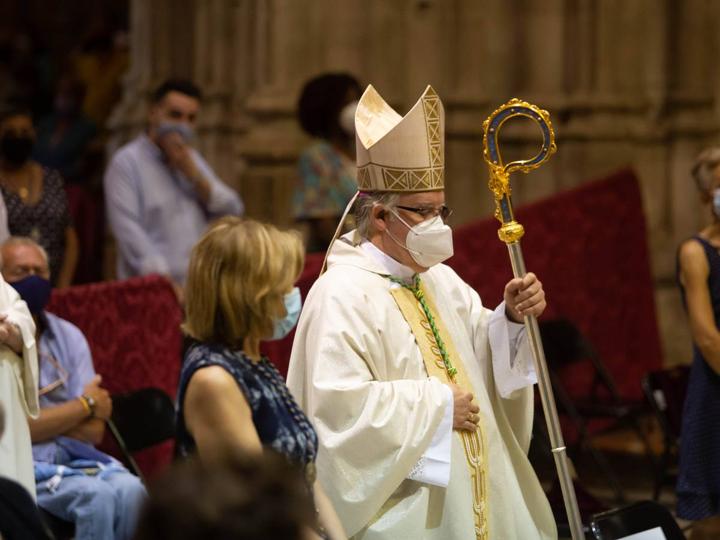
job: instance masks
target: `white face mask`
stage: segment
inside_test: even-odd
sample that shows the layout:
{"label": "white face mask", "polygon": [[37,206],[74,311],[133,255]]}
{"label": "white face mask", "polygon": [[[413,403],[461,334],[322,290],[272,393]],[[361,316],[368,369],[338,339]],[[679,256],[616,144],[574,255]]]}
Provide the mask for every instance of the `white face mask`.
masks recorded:
{"label": "white face mask", "polygon": [[415,262],[422,267],[429,268],[446,260],[454,254],[452,234],[452,229],[444,223],[440,215],[411,227],[394,211],[390,211],[408,228],[409,232],[403,245],[386,229],[389,236],[401,247],[407,250]]}
{"label": "white face mask", "polygon": [[343,107],[339,114],[338,121],[341,128],[348,136],[355,136],[355,114],[358,104],[357,100],[349,103]]}

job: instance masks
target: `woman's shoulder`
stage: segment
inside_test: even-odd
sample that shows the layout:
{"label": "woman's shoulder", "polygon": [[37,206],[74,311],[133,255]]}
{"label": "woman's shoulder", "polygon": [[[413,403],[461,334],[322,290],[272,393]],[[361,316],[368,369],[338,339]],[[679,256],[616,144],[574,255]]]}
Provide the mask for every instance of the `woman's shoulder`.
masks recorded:
{"label": "woman's shoulder", "polygon": [[242,357],[242,354],[236,354],[227,347],[219,344],[203,342],[193,342],[188,348],[185,354],[183,367],[189,367],[199,363],[206,364],[217,364],[221,365],[229,363],[233,357],[238,356]]}
{"label": "woman's shoulder", "polygon": [[197,369],[192,375],[191,379],[194,389],[206,395],[223,395],[227,392],[237,387],[237,380],[225,368],[219,365],[209,364],[201,369]]}
{"label": "woman's shoulder", "polygon": [[248,378],[252,370],[250,360],[246,358],[241,351],[236,351],[222,345],[196,342],[189,347],[185,355],[180,378],[182,386],[188,385],[192,379],[194,385],[200,384],[204,386],[225,387],[232,382],[240,385],[243,390],[247,390]]}
{"label": "woman's shoulder", "polygon": [[690,263],[701,260],[706,260],[708,251],[713,250],[717,251],[718,249],[711,244],[708,240],[697,235],[684,240],[678,247],[678,258],[681,264],[686,263]]}
{"label": "woman's shoulder", "polygon": [[677,267],[681,282],[685,283],[688,280],[697,280],[704,281],[708,276],[712,267],[716,266],[712,258],[719,259],[718,249],[708,242],[708,240],[697,235],[682,242],[678,248],[677,257]]}

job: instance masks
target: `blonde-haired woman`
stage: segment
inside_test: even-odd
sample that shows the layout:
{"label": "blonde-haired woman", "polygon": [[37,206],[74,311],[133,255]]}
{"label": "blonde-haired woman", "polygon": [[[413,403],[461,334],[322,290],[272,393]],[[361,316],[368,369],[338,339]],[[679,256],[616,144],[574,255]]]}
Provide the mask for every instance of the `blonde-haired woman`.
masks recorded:
{"label": "blonde-haired woman", "polygon": [[186,318],[184,329],[193,342],[186,353],[178,393],[178,443],[181,454],[197,453],[202,461],[218,461],[237,453],[260,453],[265,446],[281,453],[304,470],[319,513],[318,533],[309,536],[340,539],[346,537],[331,504],[315,479],[314,465],[318,444],[314,429],[289,392],[281,375],[268,360],[260,354],[260,341],[283,338],[295,326],[300,310],[300,292],[293,286],[303,268],[304,256],[299,235],[250,220],[228,217],[215,222],[192,250],[186,287]]}

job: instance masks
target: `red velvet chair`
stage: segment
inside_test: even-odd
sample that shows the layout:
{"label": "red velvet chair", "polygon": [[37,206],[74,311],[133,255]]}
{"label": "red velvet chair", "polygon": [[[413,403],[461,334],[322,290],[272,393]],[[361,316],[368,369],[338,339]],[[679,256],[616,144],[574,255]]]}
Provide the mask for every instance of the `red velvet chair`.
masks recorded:
{"label": "red velvet chair", "polygon": [[[54,291],[47,310],[77,325],[87,338],[93,357],[95,369],[103,378],[103,384],[113,395],[148,387],[159,388],[175,400],[181,361],[181,311],[170,283],[159,275],[140,278],[78,286]],[[173,441],[166,442],[135,454],[135,459],[146,476],[151,477],[162,470],[173,459]],[[120,458],[118,451],[107,435],[101,448]]]}
{"label": "red velvet chair", "polygon": [[73,281],[73,283],[90,283],[98,281],[102,278],[103,245],[105,226],[104,210],[101,194],[92,192],[85,187],[75,184],[66,184],[65,189],[67,195],[69,211],[78,236],[78,263]]}

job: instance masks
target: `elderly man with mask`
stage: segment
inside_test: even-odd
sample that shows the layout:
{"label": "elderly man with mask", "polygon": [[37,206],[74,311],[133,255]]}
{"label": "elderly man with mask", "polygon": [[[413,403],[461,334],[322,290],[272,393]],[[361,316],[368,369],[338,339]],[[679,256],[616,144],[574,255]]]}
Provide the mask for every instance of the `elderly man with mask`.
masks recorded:
{"label": "elderly man with mask", "polygon": [[39,417],[29,420],[38,506],[62,519],[75,523],[75,536],[78,540],[104,538],[121,540],[132,538],[140,506],[145,497],[145,490],[138,478],[127,471],[119,462],[93,447],[102,440],[106,420],[111,415],[112,404],[109,394],[101,385],[101,377],[95,373],[88,343],[80,330],[71,323],[45,311],[51,290],[47,256],[42,247],[29,238],[12,237],[2,245],[2,275],[26,302],[36,324],[39,361],[39,383],[35,380],[40,402]]}
{"label": "elderly man with mask", "polygon": [[194,129],[200,109],[201,92],[192,82],[181,80],[169,80],[158,87],[153,96],[146,130],[116,152],[105,173],[104,186],[109,221],[118,245],[118,278],[155,273],[165,275],[172,280],[179,293],[184,284],[191,249],[203,233],[212,219],[228,215],[240,215],[243,211],[243,205],[238,195],[219,178],[197,150],[193,149]]}
{"label": "elderly man with mask", "polygon": [[534,369],[522,321],[525,314],[540,315],[546,306],[542,285],[533,274],[507,282],[503,301],[494,311],[484,308],[478,294],[442,263],[453,254],[452,233],[446,221],[450,214],[444,196],[444,112],[439,97],[430,86],[404,118],[399,116],[370,85],[361,98],[355,116],[359,192],[355,204],[356,229],[334,242],[328,252],[327,269],[310,291],[296,332],[287,384],[312,419],[320,441],[317,465],[319,478],[350,536],[367,540],[407,538],[437,540],[465,539],[542,540],[558,536],[549,504],[526,455],[532,428]]}

